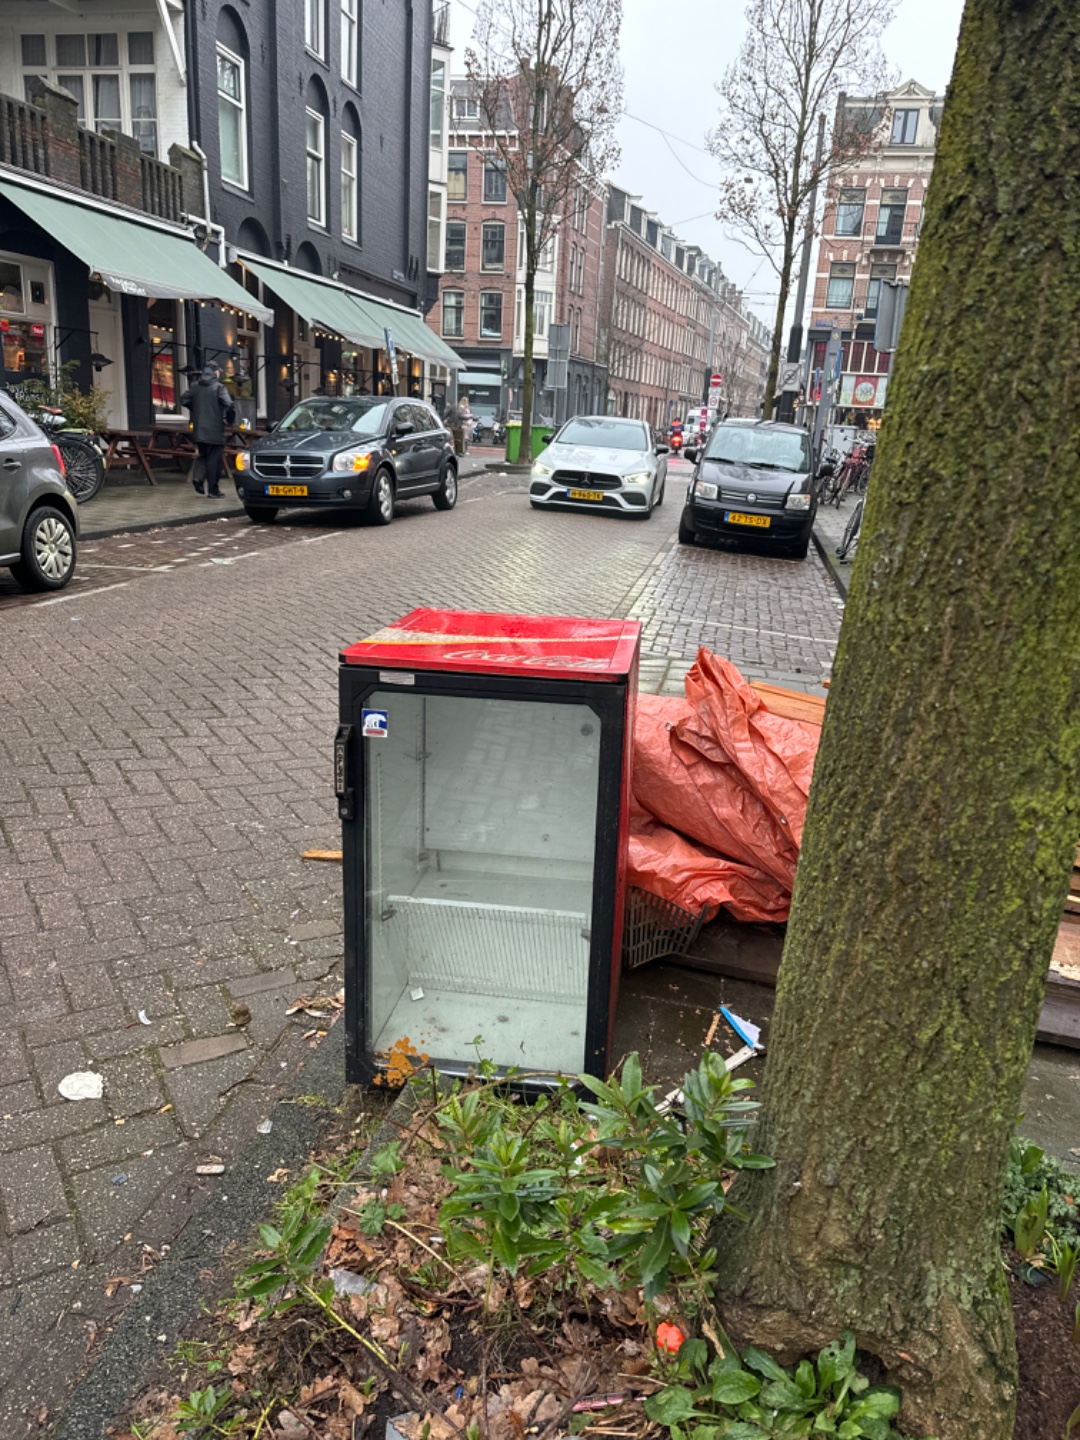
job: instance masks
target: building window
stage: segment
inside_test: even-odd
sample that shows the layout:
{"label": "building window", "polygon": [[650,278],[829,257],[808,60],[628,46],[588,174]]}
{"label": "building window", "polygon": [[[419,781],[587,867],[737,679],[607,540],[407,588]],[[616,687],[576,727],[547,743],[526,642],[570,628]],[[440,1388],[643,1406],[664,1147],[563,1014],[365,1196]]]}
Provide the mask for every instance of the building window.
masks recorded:
{"label": "building window", "polygon": [[359,88],[359,16],[358,12],[359,0],[341,0],[341,68],[342,78],[354,87]]}
{"label": "building window", "polygon": [[478,118],[478,101],[472,98],[458,97],[455,103],[455,113],[458,118]]}
{"label": "building window", "polygon": [[871,266],[865,311],[867,318],[876,317],[879,306],[882,281],[896,279],[896,264],[876,264]]}
{"label": "building window", "polygon": [[917,132],[919,111],[915,109],[899,109],[894,112],[891,139],[891,144],[910,146],[915,145]]}
{"label": "building window", "polygon": [[480,295],[480,338],[500,339],[502,334],[502,319],[503,297],[501,292],[483,291]]}
{"label": "building window", "polygon": [[444,290],[442,294],[442,334],[449,338],[462,338],[464,334],[464,292],[459,290]]}
{"label": "building window", "polygon": [[862,229],[866,192],[864,188],[849,188],[840,190],[835,229],[835,234],[841,236],[860,236]]}
{"label": "building window", "polygon": [[313,224],[325,225],[325,117],[308,107],[306,116],[307,217]]}
{"label": "building window", "polygon": [[359,236],[359,227],[358,142],[352,134],[341,132],[341,198],[342,232],[344,237],[356,241]]}
{"label": "building window", "polygon": [[66,89],[77,102],[77,120],[100,133],[119,130],[134,137],[144,153],[157,154],[156,77],[154,67],[154,38],[152,30],[122,33],[74,34],[52,36],[54,65],[48,65],[47,36],[38,33],[19,36],[24,93],[29,97],[27,81],[37,75]]}
{"label": "building window", "polygon": [[854,263],[842,262],[832,262],[830,269],[826,301],[827,309],[850,309],[852,302],[856,267]]}
{"label": "building window", "polygon": [[585,250],[584,246],[579,248],[577,266],[577,290],[579,294],[584,294],[584,270]]}
{"label": "building window", "polygon": [[441,190],[433,189],[429,191],[428,208],[427,249],[427,271],[440,273],[443,269],[443,199]]}
{"label": "building window", "polygon": [[488,271],[503,271],[505,261],[505,225],[500,222],[489,222],[482,225],[482,254],[481,269]]}
{"label": "building window", "polygon": [[442,151],[445,113],[445,99],[446,65],[442,60],[431,60],[430,113],[430,148]]}
{"label": "building window", "polygon": [[498,159],[489,159],[484,163],[483,199],[485,203],[505,203],[507,194],[505,162]]}
{"label": "building window", "polygon": [[245,63],[239,56],[219,45],[217,51],[219,150],[222,179],[243,188],[247,188],[247,152]]}
{"label": "building window", "polygon": [[305,25],[304,40],[306,48],[320,58],[325,58],[325,0],[305,0]]}
{"label": "building window", "polygon": [[459,152],[451,152],[448,156],[448,176],[447,193],[449,202],[463,202],[467,200],[468,152]]}
{"label": "building window", "polygon": [[541,338],[547,335],[550,320],[553,294],[546,290],[536,290],[534,294],[534,335]]}
{"label": "building window", "polygon": [[907,189],[883,189],[876,227],[876,239],[879,243],[898,244],[902,241],[908,194]]}
{"label": "building window", "polygon": [[448,221],[446,228],[445,268],[449,271],[465,271],[466,227],[465,221]]}

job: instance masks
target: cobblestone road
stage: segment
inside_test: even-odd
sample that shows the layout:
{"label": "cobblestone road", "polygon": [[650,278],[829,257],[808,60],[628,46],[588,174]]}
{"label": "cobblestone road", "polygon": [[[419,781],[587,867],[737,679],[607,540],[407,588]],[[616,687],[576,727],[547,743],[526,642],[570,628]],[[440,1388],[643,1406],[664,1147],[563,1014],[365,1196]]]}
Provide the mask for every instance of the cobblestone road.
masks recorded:
{"label": "cobblestone road", "polygon": [[[227,1162],[255,1134],[314,1022],[283,1013],[295,995],[336,989],[340,950],[340,870],[301,863],[302,849],[338,843],[327,756],[335,722],[337,650],[417,605],[640,617],[645,622],[649,688],[674,687],[700,642],[728,654],[751,674],[814,687],[830,663],[841,611],[816,556],[804,562],[675,546],[673,537],[686,469],[673,466],[666,507],[645,525],[602,516],[532,513],[520,477],[487,475],[466,480],[458,508],[446,516],[419,502],[403,508],[390,529],[373,530],[302,515],[265,530],[231,518],[156,534],[103,539],[85,548],[82,589],[31,601],[0,583],[0,1199],[0,1420],[6,1437],[27,1434],[27,1413],[54,1404],[131,1290],[123,1286],[103,1309],[106,1279],[131,1277],[177,1230],[213,1181],[197,1178],[194,1166],[211,1155]],[[56,1092],[63,1075],[88,1068],[105,1075],[104,1099],[70,1103]],[[251,1024],[230,1029],[230,1006],[249,1006]]]}

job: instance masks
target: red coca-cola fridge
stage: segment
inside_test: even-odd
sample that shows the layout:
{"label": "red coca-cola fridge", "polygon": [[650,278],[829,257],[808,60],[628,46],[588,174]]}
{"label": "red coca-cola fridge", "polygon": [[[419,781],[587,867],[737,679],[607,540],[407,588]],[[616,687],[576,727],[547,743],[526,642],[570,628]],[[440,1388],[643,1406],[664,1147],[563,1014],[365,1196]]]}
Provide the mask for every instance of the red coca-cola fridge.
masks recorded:
{"label": "red coca-cola fridge", "polygon": [[340,654],[340,724],[335,743],[335,782],[343,828],[347,1075],[353,1082],[370,1083],[405,1044],[449,1074],[463,1074],[481,1058],[530,1074],[606,1073],[618,976],[628,834],[629,785],[640,626],[632,621],[558,618],[419,609]]}

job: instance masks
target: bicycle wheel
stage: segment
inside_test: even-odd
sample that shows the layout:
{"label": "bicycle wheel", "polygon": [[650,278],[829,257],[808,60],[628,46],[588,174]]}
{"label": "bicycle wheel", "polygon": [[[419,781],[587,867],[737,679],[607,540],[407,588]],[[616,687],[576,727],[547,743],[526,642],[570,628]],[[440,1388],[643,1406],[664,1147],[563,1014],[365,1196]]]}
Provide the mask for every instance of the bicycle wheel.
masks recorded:
{"label": "bicycle wheel", "polygon": [[96,449],[87,441],[60,432],[54,439],[64,464],[66,482],[69,490],[80,505],[96,495],[104,480],[104,464]]}
{"label": "bicycle wheel", "polygon": [[865,501],[860,498],[848,520],[842,539],[836,553],[839,559],[846,560],[853,551],[856,544],[861,526],[861,521]]}

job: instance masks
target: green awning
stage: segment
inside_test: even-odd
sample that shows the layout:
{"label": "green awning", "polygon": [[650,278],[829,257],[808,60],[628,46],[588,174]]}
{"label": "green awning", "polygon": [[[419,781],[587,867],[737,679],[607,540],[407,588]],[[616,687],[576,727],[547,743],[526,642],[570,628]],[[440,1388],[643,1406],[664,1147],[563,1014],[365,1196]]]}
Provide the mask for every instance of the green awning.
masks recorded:
{"label": "green awning", "polygon": [[287,305],[309,324],[323,329],[361,346],[378,348],[384,344],[382,329],[357,306],[344,288],[301,272],[281,268],[244,256],[241,263],[252,272]]}
{"label": "green awning", "polygon": [[264,284],[306,321],[366,348],[385,349],[385,331],[389,328],[397,350],[435,364],[460,370],[464,363],[450,347],[428,327],[419,313],[404,309],[304,272],[283,268],[244,254],[241,262],[262,280]]}
{"label": "green awning", "polygon": [[217,301],[250,314],[265,322],[272,321],[273,315],[200,250],[188,234],[160,229],[116,214],[108,214],[92,206],[7,181],[0,181],[0,193],[68,250],[86,263],[110,289],[122,294],[144,297]]}

